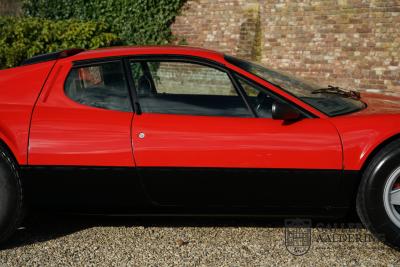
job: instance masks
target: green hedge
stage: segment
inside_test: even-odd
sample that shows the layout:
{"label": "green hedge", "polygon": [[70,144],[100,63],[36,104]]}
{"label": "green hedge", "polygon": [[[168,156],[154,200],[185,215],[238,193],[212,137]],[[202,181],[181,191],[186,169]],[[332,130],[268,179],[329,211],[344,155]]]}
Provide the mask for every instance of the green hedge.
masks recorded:
{"label": "green hedge", "polygon": [[24,14],[28,16],[45,18],[58,20],[71,19],[102,21],[111,26],[112,32],[122,38],[126,44],[134,45],[153,44],[165,44],[171,41],[172,37],[170,26],[185,0],[89,0],[23,0],[23,6]]}
{"label": "green hedge", "polygon": [[104,22],[95,22],[91,21],[83,22],[76,20],[71,20],[55,21],[37,18],[28,18],[0,17],[0,69],[15,66],[19,64],[24,60],[38,54],[46,53],[68,48],[85,48],[89,49],[107,46],[111,45],[119,40],[115,34],[110,33],[110,28]]}

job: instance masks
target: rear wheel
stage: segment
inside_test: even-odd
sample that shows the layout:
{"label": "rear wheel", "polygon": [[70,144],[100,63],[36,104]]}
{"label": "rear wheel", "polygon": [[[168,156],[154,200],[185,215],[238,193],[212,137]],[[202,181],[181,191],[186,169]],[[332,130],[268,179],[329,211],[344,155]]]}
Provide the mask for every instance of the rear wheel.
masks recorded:
{"label": "rear wheel", "polygon": [[374,157],[365,170],[360,185],[357,197],[357,211],[362,222],[376,237],[388,245],[400,250],[400,140],[396,140],[386,146]]}
{"label": "rear wheel", "polygon": [[23,197],[22,188],[17,165],[13,158],[6,148],[0,144],[0,243],[4,243],[15,231],[22,221],[23,213]]}

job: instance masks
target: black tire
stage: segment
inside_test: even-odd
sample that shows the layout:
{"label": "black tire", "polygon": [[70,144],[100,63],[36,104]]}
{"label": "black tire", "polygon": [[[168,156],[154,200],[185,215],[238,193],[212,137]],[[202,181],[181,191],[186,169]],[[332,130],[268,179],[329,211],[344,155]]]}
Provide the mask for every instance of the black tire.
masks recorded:
{"label": "black tire", "polygon": [[368,164],[363,173],[357,196],[357,212],[364,226],[378,239],[384,243],[398,250],[400,249],[400,229],[390,218],[385,209],[384,200],[384,190],[386,183],[393,172],[400,167],[400,140],[395,140],[382,148]]}
{"label": "black tire", "polygon": [[23,218],[23,193],[17,164],[12,156],[4,146],[0,144],[0,244],[2,244],[9,239],[9,238],[19,226]]}

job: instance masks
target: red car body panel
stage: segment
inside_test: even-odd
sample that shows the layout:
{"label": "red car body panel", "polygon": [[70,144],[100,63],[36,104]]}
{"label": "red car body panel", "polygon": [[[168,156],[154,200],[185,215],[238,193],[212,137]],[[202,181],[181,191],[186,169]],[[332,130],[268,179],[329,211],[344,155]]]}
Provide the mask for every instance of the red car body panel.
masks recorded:
{"label": "red car body panel", "polygon": [[366,93],[362,95],[362,100],[367,103],[367,108],[359,112],[347,115],[335,117],[330,119],[340,132],[343,144],[344,164],[344,169],[349,170],[360,170],[369,156],[376,148],[387,140],[398,135],[400,127],[400,98],[393,96],[388,96],[377,94]]}
{"label": "red car body panel", "polygon": [[343,145],[344,165],[344,170],[361,170],[367,159],[376,148],[387,140],[399,134],[400,123],[398,115],[374,115],[364,116],[360,114],[360,116],[347,116],[332,118],[332,122],[337,128],[341,135]]}
{"label": "red car body panel", "polygon": [[400,97],[392,95],[386,95],[374,93],[363,93],[362,97],[363,101],[367,104],[368,108],[361,111],[353,114],[349,114],[348,116],[355,115],[361,115],[382,114],[380,115],[387,114],[400,114]]}
{"label": "red car body panel", "polygon": [[[217,117],[147,114],[143,114],[134,118],[132,133],[136,163],[138,167],[148,167],[152,166],[167,167],[210,167],[233,168],[258,168],[325,169],[342,169],[342,158],[340,138],[334,126],[324,119],[307,119],[288,125],[279,120],[252,118],[233,118]],[[139,133],[145,133],[144,139],[139,137]]]}
{"label": "red car body panel", "polygon": [[[302,101],[267,82],[241,69],[226,62],[222,54],[212,51],[186,47],[121,47],[123,48],[101,49],[83,52],[73,56],[57,60],[0,71],[0,139],[9,146],[20,165],[135,166],[134,152],[138,166],[162,165],[167,166],[209,166],[271,168],[302,168],[360,170],[371,152],[384,141],[400,132],[399,117],[393,108],[398,104],[392,103],[377,108],[372,103],[366,110],[353,114],[330,118]],[[234,119],[242,124],[234,125],[231,118],[206,118],[196,117],[196,124],[189,116],[157,115],[144,114],[133,119],[133,113],[103,110],[78,104],[66,97],[63,90],[64,80],[74,61],[90,60],[98,58],[157,54],[155,55],[183,55],[203,58],[217,62],[251,79],[313,114],[316,118],[305,119],[291,125],[282,125],[282,121],[275,121],[264,119]],[[138,140],[137,133],[145,130],[146,138]],[[257,156],[247,160],[253,148],[257,151]],[[204,153],[211,148],[212,156],[207,158]],[[39,95],[39,99],[32,115],[32,110]],[[273,134],[282,130],[284,134]],[[157,152],[157,156],[152,156],[152,152]],[[28,146],[29,129],[31,132]],[[46,83],[41,94],[41,87]],[[55,63],[54,71],[50,71]],[[309,139],[301,141],[301,137]],[[237,142],[243,142],[241,147]]]}
{"label": "red car body panel", "polygon": [[71,67],[71,62],[58,62],[37,103],[32,117],[28,163],[32,165],[45,165],[100,166],[132,167],[134,164],[130,136],[133,113],[101,109],[77,103],[66,96],[64,92],[64,82]]}
{"label": "red car body panel", "polygon": [[54,61],[19,67],[0,71],[0,138],[12,151],[19,164],[27,164],[28,139],[31,116],[35,103],[42,88],[54,64]]}

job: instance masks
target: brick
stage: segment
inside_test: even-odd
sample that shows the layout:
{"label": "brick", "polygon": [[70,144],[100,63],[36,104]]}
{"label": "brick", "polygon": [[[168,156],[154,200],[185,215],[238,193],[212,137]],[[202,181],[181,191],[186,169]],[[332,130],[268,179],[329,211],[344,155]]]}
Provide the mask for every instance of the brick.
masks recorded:
{"label": "brick", "polygon": [[252,60],[267,63],[270,67],[288,72],[324,84],[335,84],[350,88],[377,90],[387,92],[400,91],[399,85],[400,77],[400,4],[399,0],[315,0],[309,1],[235,0],[189,0],[172,26],[174,34],[186,39],[189,45],[214,49]]}

